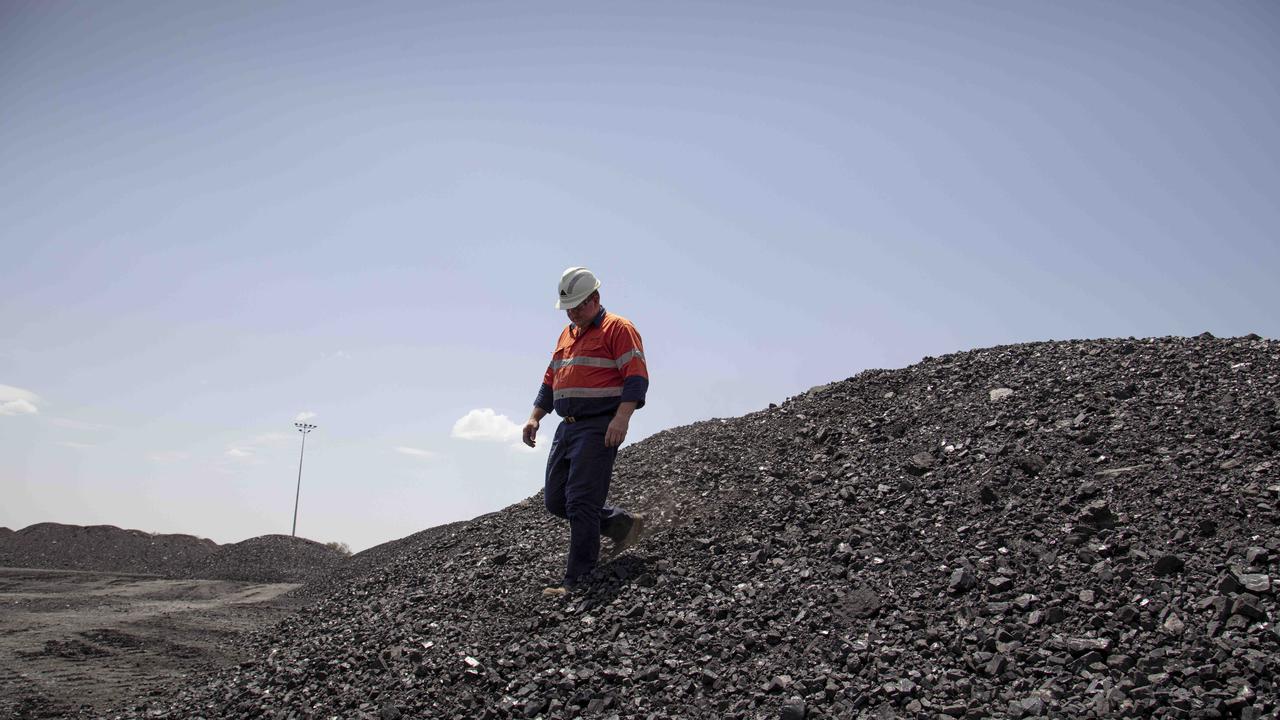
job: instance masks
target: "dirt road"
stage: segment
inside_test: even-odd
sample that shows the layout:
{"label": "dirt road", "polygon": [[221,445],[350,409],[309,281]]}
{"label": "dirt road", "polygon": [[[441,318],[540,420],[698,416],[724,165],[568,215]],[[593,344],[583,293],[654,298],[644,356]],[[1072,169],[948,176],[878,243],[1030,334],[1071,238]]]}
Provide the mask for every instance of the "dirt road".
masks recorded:
{"label": "dirt road", "polygon": [[38,718],[103,712],[192,674],[240,662],[235,641],[249,632],[275,622],[305,604],[283,595],[298,585],[206,580],[171,580],[145,576],[76,571],[0,568],[0,718]]}

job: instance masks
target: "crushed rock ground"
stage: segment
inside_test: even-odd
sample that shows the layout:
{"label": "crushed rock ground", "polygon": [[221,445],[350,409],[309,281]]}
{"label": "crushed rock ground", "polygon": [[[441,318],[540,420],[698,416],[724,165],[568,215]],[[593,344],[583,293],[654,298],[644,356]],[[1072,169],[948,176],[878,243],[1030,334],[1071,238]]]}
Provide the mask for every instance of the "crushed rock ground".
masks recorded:
{"label": "crushed rock ground", "polygon": [[656,434],[620,452],[610,499],[651,515],[650,533],[639,545],[602,566],[587,591],[562,599],[543,598],[538,590],[561,571],[568,528],[544,511],[540,495],[489,516],[400,540],[316,583],[319,599],[305,611],[250,639],[254,659],[114,713],[120,717],[185,718],[758,718],[1272,717],[1277,713],[1280,635],[1276,625],[1280,553],[1280,343],[1255,337],[1223,339],[1198,337],[1047,342],[984,349],[931,358],[901,370],[870,370],[739,418],[710,420]]}

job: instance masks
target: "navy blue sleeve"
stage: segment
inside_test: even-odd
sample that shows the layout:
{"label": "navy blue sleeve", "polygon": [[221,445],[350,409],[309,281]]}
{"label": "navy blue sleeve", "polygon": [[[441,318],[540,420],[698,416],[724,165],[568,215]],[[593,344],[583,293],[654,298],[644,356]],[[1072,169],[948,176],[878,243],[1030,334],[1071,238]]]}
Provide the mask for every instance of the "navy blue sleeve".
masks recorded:
{"label": "navy blue sleeve", "polygon": [[551,387],[548,384],[544,383],[541,385],[533,406],[540,408],[550,415],[553,410],[553,395]]}
{"label": "navy blue sleeve", "polygon": [[642,376],[629,376],[624,381],[621,399],[621,402],[629,402],[633,401],[637,403],[637,409],[642,408],[645,403],[645,399],[649,382],[647,378]]}

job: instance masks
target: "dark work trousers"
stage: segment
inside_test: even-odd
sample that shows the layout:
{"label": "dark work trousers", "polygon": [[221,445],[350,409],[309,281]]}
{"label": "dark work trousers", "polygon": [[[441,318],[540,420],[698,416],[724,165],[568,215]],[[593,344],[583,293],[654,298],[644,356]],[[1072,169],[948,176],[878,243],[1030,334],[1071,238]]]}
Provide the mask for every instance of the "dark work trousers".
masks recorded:
{"label": "dark work trousers", "polygon": [[603,415],[579,420],[573,423],[562,422],[557,428],[549,454],[545,482],[545,504],[551,514],[569,520],[571,537],[564,582],[571,585],[581,581],[593,570],[599,559],[601,533],[615,538],[629,527],[630,517],[623,510],[605,506],[614,462],[619,448],[605,448],[605,432],[613,416]]}

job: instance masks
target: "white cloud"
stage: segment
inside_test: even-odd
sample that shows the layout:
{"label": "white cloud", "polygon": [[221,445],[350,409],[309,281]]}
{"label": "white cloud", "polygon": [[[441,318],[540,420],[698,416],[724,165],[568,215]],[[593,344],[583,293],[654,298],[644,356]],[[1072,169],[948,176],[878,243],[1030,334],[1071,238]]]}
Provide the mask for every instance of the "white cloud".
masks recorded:
{"label": "white cloud", "polygon": [[310,419],[316,417],[316,413],[312,412],[302,411],[304,412],[299,412],[295,418],[294,422],[305,422]]}
{"label": "white cloud", "polygon": [[183,461],[190,457],[188,453],[177,451],[156,451],[148,454],[147,458],[153,462],[160,463],[169,463]]}
{"label": "white cloud", "polygon": [[38,402],[39,398],[36,394],[18,387],[0,384],[0,402],[12,401],[13,400],[24,399],[33,402]]}
{"label": "white cloud", "polygon": [[236,458],[245,458],[252,457],[253,453],[252,450],[238,447],[233,447],[226,450],[226,455]]}
{"label": "white cloud", "polygon": [[434,459],[439,457],[438,453],[431,451],[415,448],[402,446],[398,446],[393,449],[399,453],[423,459]]}
{"label": "white cloud", "polygon": [[512,421],[505,415],[499,415],[491,408],[472,410],[455,422],[450,435],[457,439],[502,442],[518,441],[521,436],[522,426]]}
{"label": "white cloud", "polygon": [[39,412],[37,405],[40,401],[37,395],[29,391],[16,387],[0,384],[0,416],[13,416],[27,414],[35,414]]}
{"label": "white cloud", "polygon": [[24,399],[19,399],[0,403],[0,415],[14,416],[24,414],[38,414],[38,408],[32,403]]}
{"label": "white cloud", "polygon": [[65,447],[80,450],[91,448],[96,446],[90,444],[67,441],[61,441],[56,444]]}

